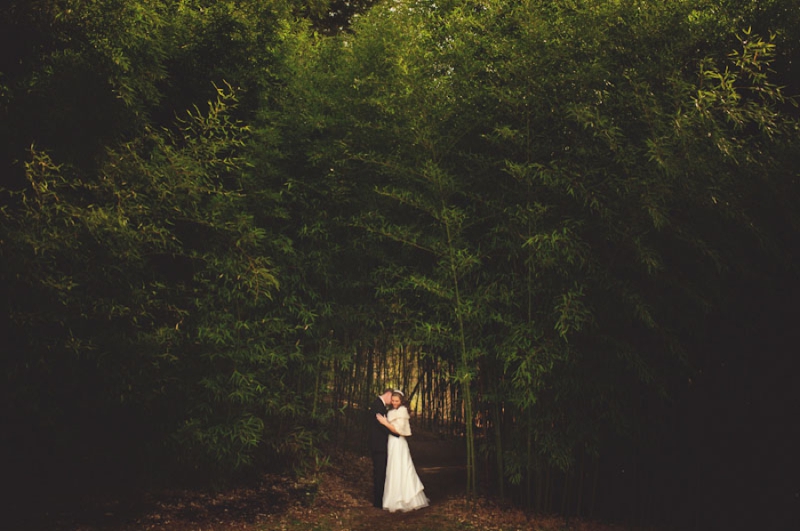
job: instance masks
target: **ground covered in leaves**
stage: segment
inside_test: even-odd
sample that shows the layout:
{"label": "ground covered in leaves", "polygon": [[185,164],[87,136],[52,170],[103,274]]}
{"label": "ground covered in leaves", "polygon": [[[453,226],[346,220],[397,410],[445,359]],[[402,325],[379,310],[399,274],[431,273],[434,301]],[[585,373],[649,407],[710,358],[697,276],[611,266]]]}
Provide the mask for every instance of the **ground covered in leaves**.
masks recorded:
{"label": "ground covered in leaves", "polygon": [[339,452],[331,456],[331,464],[314,479],[300,481],[281,476],[265,475],[257,485],[212,493],[199,491],[167,491],[148,493],[136,501],[109,498],[90,500],[82,507],[44,515],[31,525],[37,528],[58,531],[234,531],[373,531],[384,529],[395,531],[558,531],[566,529],[577,531],[622,531],[623,527],[572,519],[567,523],[564,518],[536,515],[486,499],[468,500],[463,496],[466,477],[463,456],[452,444],[431,434],[417,433],[411,440],[412,455],[431,502],[430,507],[408,513],[390,513],[371,507],[371,464],[370,459],[350,452]]}

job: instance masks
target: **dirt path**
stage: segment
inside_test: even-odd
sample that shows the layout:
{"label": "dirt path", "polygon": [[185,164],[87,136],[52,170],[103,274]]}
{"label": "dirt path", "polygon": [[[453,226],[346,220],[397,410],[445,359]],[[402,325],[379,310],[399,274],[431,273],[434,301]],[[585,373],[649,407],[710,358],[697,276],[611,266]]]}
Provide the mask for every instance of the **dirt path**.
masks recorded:
{"label": "dirt path", "polygon": [[457,441],[449,440],[417,428],[408,440],[414,462],[431,503],[430,507],[408,513],[391,513],[372,507],[372,464],[368,457],[348,452],[337,452],[332,457],[332,466],[324,470],[316,493],[313,485],[282,476],[265,476],[259,484],[214,493],[206,491],[174,490],[127,495],[120,493],[62,503],[44,513],[29,512],[26,524],[13,526],[17,529],[60,531],[128,531],[151,530],[188,531],[226,531],[239,530],[256,531],[325,529],[355,531],[374,531],[388,527],[394,531],[426,529],[441,529],[448,520],[436,515],[449,500],[463,498],[466,476],[464,453]]}
{"label": "dirt path", "polygon": [[[393,531],[450,531],[470,529],[475,531],[528,530],[553,531],[563,529],[563,520],[532,515],[485,499],[465,500],[466,471],[465,450],[461,444],[416,428],[409,442],[413,460],[431,503],[429,507],[407,513],[391,513],[371,506],[372,464],[368,457],[344,451],[333,453],[331,465],[322,472],[317,482],[282,476],[264,476],[258,484],[214,493],[196,490],[149,492],[140,497],[114,496],[85,501],[84,507],[64,507],[64,511],[37,521],[38,526],[13,526],[18,530],[81,531],[374,531],[386,529]],[[618,531],[622,529],[588,523],[571,522],[570,529],[574,531]]]}
{"label": "dirt path", "polygon": [[460,443],[444,440],[431,433],[418,430],[408,440],[412,456],[419,476],[425,486],[425,490],[432,503],[440,502],[450,498],[463,496],[465,492],[466,478],[465,450]]}
{"label": "dirt path", "polygon": [[[417,429],[408,440],[412,457],[419,476],[425,487],[425,492],[431,502],[430,507],[406,513],[392,513],[372,507],[370,502],[371,490],[371,478],[350,484],[355,487],[353,496],[361,502],[347,511],[348,524],[344,527],[352,531],[374,531],[380,529],[392,529],[396,531],[407,529],[428,529],[432,530],[443,527],[450,519],[439,513],[436,509],[451,500],[464,497],[466,481],[466,471],[464,451],[458,443],[446,440],[431,433]],[[344,477],[345,482],[353,479]]]}

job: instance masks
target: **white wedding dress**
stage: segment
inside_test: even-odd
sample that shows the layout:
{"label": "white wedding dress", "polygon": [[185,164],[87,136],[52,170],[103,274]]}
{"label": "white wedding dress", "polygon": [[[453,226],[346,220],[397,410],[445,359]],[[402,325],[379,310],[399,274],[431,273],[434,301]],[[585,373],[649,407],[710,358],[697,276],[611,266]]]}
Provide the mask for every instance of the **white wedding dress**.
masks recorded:
{"label": "white wedding dress", "polygon": [[387,418],[401,436],[397,437],[390,435],[388,439],[386,478],[384,486],[383,507],[391,512],[400,511],[409,511],[429,506],[429,500],[424,493],[424,487],[417,474],[412,460],[408,444],[405,438],[411,435],[408,409],[404,406],[388,411]]}

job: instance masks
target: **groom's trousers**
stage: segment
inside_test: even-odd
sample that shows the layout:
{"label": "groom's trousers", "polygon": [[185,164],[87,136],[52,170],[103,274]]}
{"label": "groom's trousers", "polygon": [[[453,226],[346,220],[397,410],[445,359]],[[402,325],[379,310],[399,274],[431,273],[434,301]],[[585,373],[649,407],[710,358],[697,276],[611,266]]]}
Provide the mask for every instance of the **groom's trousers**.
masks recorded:
{"label": "groom's trousers", "polygon": [[383,493],[386,475],[387,457],[387,452],[372,452],[373,466],[373,505],[377,508],[382,508]]}

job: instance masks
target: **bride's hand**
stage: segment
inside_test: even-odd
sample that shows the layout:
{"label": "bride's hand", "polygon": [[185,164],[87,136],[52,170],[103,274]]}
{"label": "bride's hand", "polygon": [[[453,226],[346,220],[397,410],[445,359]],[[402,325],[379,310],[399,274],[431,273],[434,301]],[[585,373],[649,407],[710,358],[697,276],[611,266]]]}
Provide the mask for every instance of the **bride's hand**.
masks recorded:
{"label": "bride's hand", "polygon": [[387,421],[386,420],[384,416],[380,414],[376,414],[376,419],[382,424],[386,424]]}

